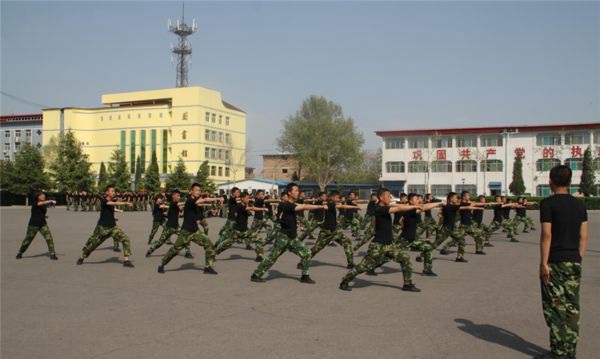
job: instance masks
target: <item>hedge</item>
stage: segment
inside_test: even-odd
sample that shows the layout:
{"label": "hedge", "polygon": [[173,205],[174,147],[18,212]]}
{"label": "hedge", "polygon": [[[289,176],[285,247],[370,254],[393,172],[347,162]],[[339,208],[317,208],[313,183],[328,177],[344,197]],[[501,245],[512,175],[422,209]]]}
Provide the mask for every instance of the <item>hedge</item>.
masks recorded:
{"label": "hedge", "polygon": [[[584,201],[588,210],[600,210],[600,197],[579,197],[580,200]],[[526,197],[529,202],[538,202],[542,201],[546,197],[539,197],[533,196],[531,197]],[[486,202],[491,202],[495,201],[495,197],[491,196],[486,197]],[[520,197],[514,196],[507,197],[514,202]],[[537,209],[537,206],[533,206],[532,209]]]}

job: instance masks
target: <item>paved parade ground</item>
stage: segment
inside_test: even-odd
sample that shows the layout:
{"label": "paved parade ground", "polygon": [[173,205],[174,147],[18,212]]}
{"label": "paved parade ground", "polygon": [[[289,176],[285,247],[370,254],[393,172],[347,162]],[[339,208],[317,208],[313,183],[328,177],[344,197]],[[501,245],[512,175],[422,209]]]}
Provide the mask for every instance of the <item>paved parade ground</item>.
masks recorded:
{"label": "paved parade ground", "polygon": [[[75,263],[98,218],[98,213],[67,212],[64,208],[48,209],[49,226],[53,234],[59,261],[49,261],[45,241],[38,235],[21,261],[15,258],[29,218],[29,208],[1,208],[1,357],[7,358],[345,358],[517,359],[530,357],[548,348],[548,332],[542,316],[538,271],[539,254],[538,231],[519,235],[520,243],[510,243],[499,233],[492,237],[493,248],[486,248],[488,256],[475,256],[472,239],[467,239],[467,263],[454,263],[454,255],[444,256],[434,253],[434,270],[440,277],[421,277],[422,263],[413,262],[414,281],[422,293],[401,292],[402,277],[397,264],[387,263],[376,277],[361,275],[356,279],[352,292],[339,291],[338,285],[346,270],[342,247],[326,247],[311,264],[311,275],[316,285],[299,283],[300,271],[296,269],[297,257],[287,252],[268,273],[267,283],[252,283],[249,278],[256,265],[253,252],[237,246],[219,255],[215,264],[218,276],[203,274],[204,255],[201,247],[191,244],[195,259],[185,259],[182,254],[169,263],[166,274],[157,274],[156,269],[167,248],[159,248],[150,259],[144,257],[151,220],[150,212],[120,213],[118,223],[131,239],[134,268],[123,268],[121,255],[112,251],[112,240],[108,240],[79,267]],[[590,212],[590,246],[583,264],[581,337],[577,358],[596,359],[600,350],[600,305],[600,273],[600,241],[595,229],[600,227],[600,212]],[[210,237],[213,243],[224,219],[209,219]],[[365,247],[356,254],[356,264],[364,254]],[[529,211],[537,224],[537,211]]]}

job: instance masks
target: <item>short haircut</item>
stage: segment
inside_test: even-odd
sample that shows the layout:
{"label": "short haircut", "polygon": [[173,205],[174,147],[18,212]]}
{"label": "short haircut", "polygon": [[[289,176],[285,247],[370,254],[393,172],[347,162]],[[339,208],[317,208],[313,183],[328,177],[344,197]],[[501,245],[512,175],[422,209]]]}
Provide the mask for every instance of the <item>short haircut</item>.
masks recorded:
{"label": "short haircut", "polygon": [[479,195],[477,198],[478,200],[485,199],[485,196],[483,195]]}
{"label": "short haircut", "polygon": [[261,193],[264,193],[265,191],[261,189],[259,189],[256,193],[257,195]]}
{"label": "short haircut", "polygon": [[375,192],[374,192],[369,195],[372,197],[377,197],[377,193]]}
{"label": "short haircut", "polygon": [[195,182],[191,185],[190,189],[194,189],[196,187],[201,188],[201,185],[199,183]]}
{"label": "short haircut", "polygon": [[400,195],[401,199],[402,197],[406,197],[409,196],[405,193],[401,193]]}
{"label": "short haircut", "polygon": [[331,190],[329,194],[330,197],[339,195],[340,194],[338,190]]}
{"label": "short haircut", "polygon": [[237,187],[233,187],[230,192],[231,193],[233,194],[234,193],[238,191],[239,191],[241,190]]}
{"label": "short haircut", "polygon": [[111,188],[115,189],[115,186],[111,184],[108,184],[105,188],[105,192],[107,191]]}
{"label": "short haircut", "polygon": [[571,185],[572,171],[568,166],[563,165],[559,165],[554,167],[550,171],[550,179],[553,185],[560,187],[565,187]]}
{"label": "short haircut", "polygon": [[325,193],[327,192],[320,192],[319,195],[319,197],[327,194]]}
{"label": "short haircut", "polygon": [[240,197],[243,198],[250,196],[250,194],[246,191],[245,191],[241,193]]}
{"label": "short haircut", "polygon": [[171,196],[175,194],[181,194],[179,190],[175,189],[176,190],[171,191]]}
{"label": "short haircut", "polygon": [[384,187],[377,189],[377,197],[380,198],[387,192],[388,192],[390,191],[386,188],[382,188]]}
{"label": "short haircut", "polygon": [[290,182],[290,183],[286,185],[285,191],[288,192],[290,192],[293,188],[294,187],[298,187],[297,183],[293,182]]}
{"label": "short haircut", "polygon": [[456,194],[458,193],[453,192],[449,192],[447,195],[447,201],[450,201],[451,198],[458,195]]}
{"label": "short haircut", "polygon": [[421,196],[415,193],[409,193],[408,195],[408,199],[409,203],[414,197],[418,197]]}
{"label": "short haircut", "polygon": [[286,196],[289,194],[287,193],[289,192],[285,191],[281,193],[281,197]]}
{"label": "short haircut", "polygon": [[461,198],[465,196],[466,194],[470,194],[470,192],[466,190],[463,190],[461,193]]}

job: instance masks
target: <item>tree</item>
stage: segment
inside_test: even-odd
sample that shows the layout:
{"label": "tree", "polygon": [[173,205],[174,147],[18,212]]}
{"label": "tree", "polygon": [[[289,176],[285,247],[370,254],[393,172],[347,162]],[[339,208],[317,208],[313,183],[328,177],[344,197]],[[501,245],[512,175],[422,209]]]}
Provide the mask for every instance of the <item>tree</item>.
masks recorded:
{"label": "tree", "polygon": [[97,186],[100,191],[104,191],[105,187],[109,184],[109,178],[107,172],[106,167],[103,161],[102,161],[100,165],[98,180]]}
{"label": "tree", "polygon": [[208,191],[212,193],[216,192],[217,187],[215,183],[210,179],[210,174],[209,165],[208,161],[203,161],[199,167],[195,177],[195,181],[200,184],[202,190]]}
{"label": "tree", "polygon": [[283,129],[281,135],[278,139],[278,145],[281,150],[294,153],[303,167],[303,176],[314,179],[323,191],[325,186],[335,180],[344,168],[349,168],[361,159],[361,153],[360,149],[364,141],[362,134],[357,129],[352,118],[344,117],[341,106],[322,97],[312,96],[304,101],[300,109],[283,122]]}
{"label": "tree", "polygon": [[69,130],[65,133],[60,135],[56,144],[56,149],[47,151],[49,158],[54,151],[54,158],[49,167],[57,188],[59,192],[76,191],[88,191],[93,187],[94,181],[94,176],[91,170],[91,164],[88,160],[88,155],[83,152],[82,143],[76,139],[74,134]]}
{"label": "tree", "polygon": [[180,157],[176,165],[174,170],[169,175],[166,181],[166,189],[171,190],[175,189],[186,190],[191,186],[191,179],[189,175],[186,171],[186,167],[184,162]]}
{"label": "tree", "polygon": [[160,191],[160,179],[159,168],[157,160],[156,152],[153,150],[150,163],[146,170],[144,177],[144,187],[148,192],[152,193],[156,193]]}
{"label": "tree", "polygon": [[108,165],[108,169],[109,179],[110,183],[115,186],[115,189],[120,192],[131,191],[131,178],[127,163],[120,149],[115,149],[111,156],[111,160]]}
{"label": "tree", "polygon": [[300,180],[300,178],[297,172],[295,170],[292,174],[291,179],[291,181],[295,182],[299,182]]}
{"label": "tree", "polygon": [[509,186],[510,192],[514,195],[522,195],[526,190],[523,178],[522,157],[518,155],[515,158],[513,169],[512,180]]}
{"label": "tree", "polygon": [[592,152],[590,147],[588,146],[584,153],[582,172],[580,183],[580,187],[579,191],[585,196],[588,197],[596,194],[596,189],[595,178],[592,159]]}
{"label": "tree", "polygon": [[135,191],[140,191],[143,187],[142,176],[141,159],[139,155],[138,155],[136,159],[135,171],[134,180],[134,187]]}
{"label": "tree", "polygon": [[11,175],[13,168],[13,163],[9,160],[0,160],[0,189],[3,190],[8,190],[10,186],[10,181]]}
{"label": "tree", "polygon": [[352,167],[344,169],[344,170],[337,179],[337,183],[378,183],[381,176],[382,153],[381,148],[375,152],[363,151],[361,154],[361,159],[357,163],[353,163]]}
{"label": "tree", "polygon": [[40,150],[36,147],[26,142],[15,155],[15,160],[8,179],[9,191],[15,194],[30,196],[36,191],[42,190],[46,190],[50,188],[50,182],[48,174],[44,170],[44,160]]}

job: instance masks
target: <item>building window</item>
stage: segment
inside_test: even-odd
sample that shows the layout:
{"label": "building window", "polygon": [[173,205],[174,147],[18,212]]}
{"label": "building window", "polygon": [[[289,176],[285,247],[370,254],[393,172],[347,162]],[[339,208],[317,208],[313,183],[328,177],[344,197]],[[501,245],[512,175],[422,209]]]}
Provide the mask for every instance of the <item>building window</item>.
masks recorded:
{"label": "building window", "polygon": [[222,151],[223,153],[222,149],[218,149],[218,159],[221,160],[223,156]]}
{"label": "building window", "polygon": [[561,138],[560,134],[554,133],[541,133],[536,136],[536,142],[537,146],[550,146],[561,145]]}
{"label": "building window", "polygon": [[228,126],[229,126],[230,122],[228,121],[230,120],[229,117],[226,117],[225,120],[225,125]]}
{"label": "building window", "polygon": [[405,171],[405,166],[404,162],[396,161],[392,162],[386,162],[386,172],[389,173],[404,173]]}
{"label": "building window", "polygon": [[569,193],[572,195],[579,191],[580,186],[578,185],[571,185],[569,188]]}
{"label": "building window", "polygon": [[184,157],[187,157],[188,153],[188,151],[186,150],[182,150],[181,154],[183,158]]}
{"label": "building window", "polygon": [[286,168],[282,169],[282,173],[285,174],[289,173],[288,172],[288,170],[289,169]]}
{"label": "building window", "polygon": [[210,139],[210,130],[206,129],[205,130],[205,141],[209,141]]}
{"label": "building window", "polygon": [[163,118],[163,114],[161,111],[159,114],[159,118]]}
{"label": "building window", "polygon": [[4,143],[4,152],[10,152],[11,145],[9,144],[11,143]]}
{"label": "building window", "polygon": [[432,138],[432,148],[452,148],[452,138],[450,137],[441,137],[437,138]]}
{"label": "building window", "polygon": [[130,119],[131,117],[131,115],[129,114],[127,114],[127,119]]}
{"label": "building window", "polygon": [[583,159],[581,158],[570,158],[565,160],[565,165],[569,167],[572,171],[577,171],[582,170],[583,164]]}
{"label": "building window", "polygon": [[536,190],[536,196],[541,197],[546,197],[550,195],[550,189],[549,185],[537,185]]}
{"label": "building window", "polygon": [[226,144],[230,144],[231,140],[231,138],[230,134],[226,133],[228,134],[225,134],[225,142]]}
{"label": "building window", "polygon": [[484,135],[486,136],[481,136],[481,140],[480,140],[482,148],[483,147],[500,147],[503,145],[502,136],[500,135]]}
{"label": "building window", "polygon": [[211,131],[211,141],[214,141],[212,142],[216,141],[217,133],[216,131]]}
{"label": "building window", "polygon": [[219,115],[219,123],[221,126],[222,122],[222,115]]}
{"label": "building window", "polygon": [[452,172],[452,162],[450,161],[437,160],[431,162],[431,171],[434,172]]}
{"label": "building window", "polygon": [[212,116],[212,123],[215,123],[216,121],[216,114],[213,113]]}
{"label": "building window", "polygon": [[456,172],[476,172],[477,170],[477,162],[474,160],[458,160],[460,161],[456,161]]}
{"label": "building window", "polygon": [[216,150],[215,148],[211,148],[211,158],[215,159],[216,157]]}
{"label": "building window", "polygon": [[21,130],[15,130],[15,136],[16,138],[20,138],[21,136]]}
{"label": "building window", "polygon": [[206,122],[210,122],[210,114],[209,112],[205,112],[205,120]]}
{"label": "building window", "polygon": [[569,133],[565,135],[565,144],[568,145],[576,145],[589,144],[590,142],[590,137],[589,133]]}
{"label": "building window", "polygon": [[104,119],[102,115],[101,117],[101,121],[105,120]]}
{"label": "building window", "polygon": [[211,176],[216,176],[216,166],[211,166]]}
{"label": "building window", "polygon": [[385,148],[388,149],[403,149],[404,147],[404,139],[402,138],[389,138],[385,139]]}
{"label": "building window", "polygon": [[8,130],[3,131],[5,132],[5,138],[10,138],[11,136],[11,132],[12,131]]}
{"label": "building window", "polygon": [[188,112],[184,112],[182,118],[182,120],[186,121],[187,119],[188,121]]}
{"label": "building window", "polygon": [[229,177],[230,175],[230,169],[229,167],[225,167],[225,177]]}
{"label": "building window", "polygon": [[600,171],[600,157],[593,159],[593,170],[596,171]]}
{"label": "building window", "polygon": [[206,147],[205,150],[205,159],[208,159],[210,156],[210,148]]}
{"label": "building window", "polygon": [[141,115],[139,112],[137,115],[138,120],[139,119],[141,119]]}
{"label": "building window", "polygon": [[413,149],[417,149],[428,148],[428,139],[426,138],[410,138],[408,141],[408,148]]}
{"label": "building window", "polygon": [[443,184],[439,185],[432,185],[431,188],[431,192],[434,197],[446,197],[449,192],[451,192],[452,186],[448,184]]}
{"label": "building window", "polygon": [[501,160],[482,160],[480,165],[481,171],[482,172],[502,172],[503,170],[503,164]]}
{"label": "building window", "polygon": [[224,136],[223,132],[219,132],[219,142],[222,143],[223,143],[223,138],[224,138],[223,134]]}
{"label": "building window", "polygon": [[[600,132],[595,132],[594,135],[594,144],[600,144]],[[600,186],[598,186],[598,187],[600,191]]]}
{"label": "building window", "polygon": [[463,191],[467,191],[472,194],[476,194],[477,192],[477,186],[473,184],[457,184],[455,187],[455,192],[459,194],[463,192]]}
{"label": "building window", "polygon": [[121,120],[121,116],[120,113],[117,117],[118,120]]}
{"label": "building window", "polygon": [[220,178],[223,174],[222,171],[223,169],[220,165],[218,168],[218,175]]}
{"label": "building window", "polygon": [[411,173],[422,173],[427,172],[428,167],[428,163],[425,161],[411,161],[409,162],[408,163],[408,172]]}
{"label": "building window", "polygon": [[424,195],[426,192],[426,186],[424,185],[408,185],[407,187],[408,193],[414,193]]}
{"label": "building window", "polygon": [[148,113],[148,118],[150,119],[152,117],[152,113]]}
{"label": "building window", "polygon": [[540,172],[549,171],[554,167],[559,165],[561,164],[560,160],[556,159],[540,159],[536,161],[536,170]]}
{"label": "building window", "polygon": [[15,142],[15,151],[20,151],[21,147],[21,144],[17,142],[16,144]]}
{"label": "building window", "polygon": [[456,147],[477,147],[477,138],[473,136],[459,136],[461,137],[456,137]]}

